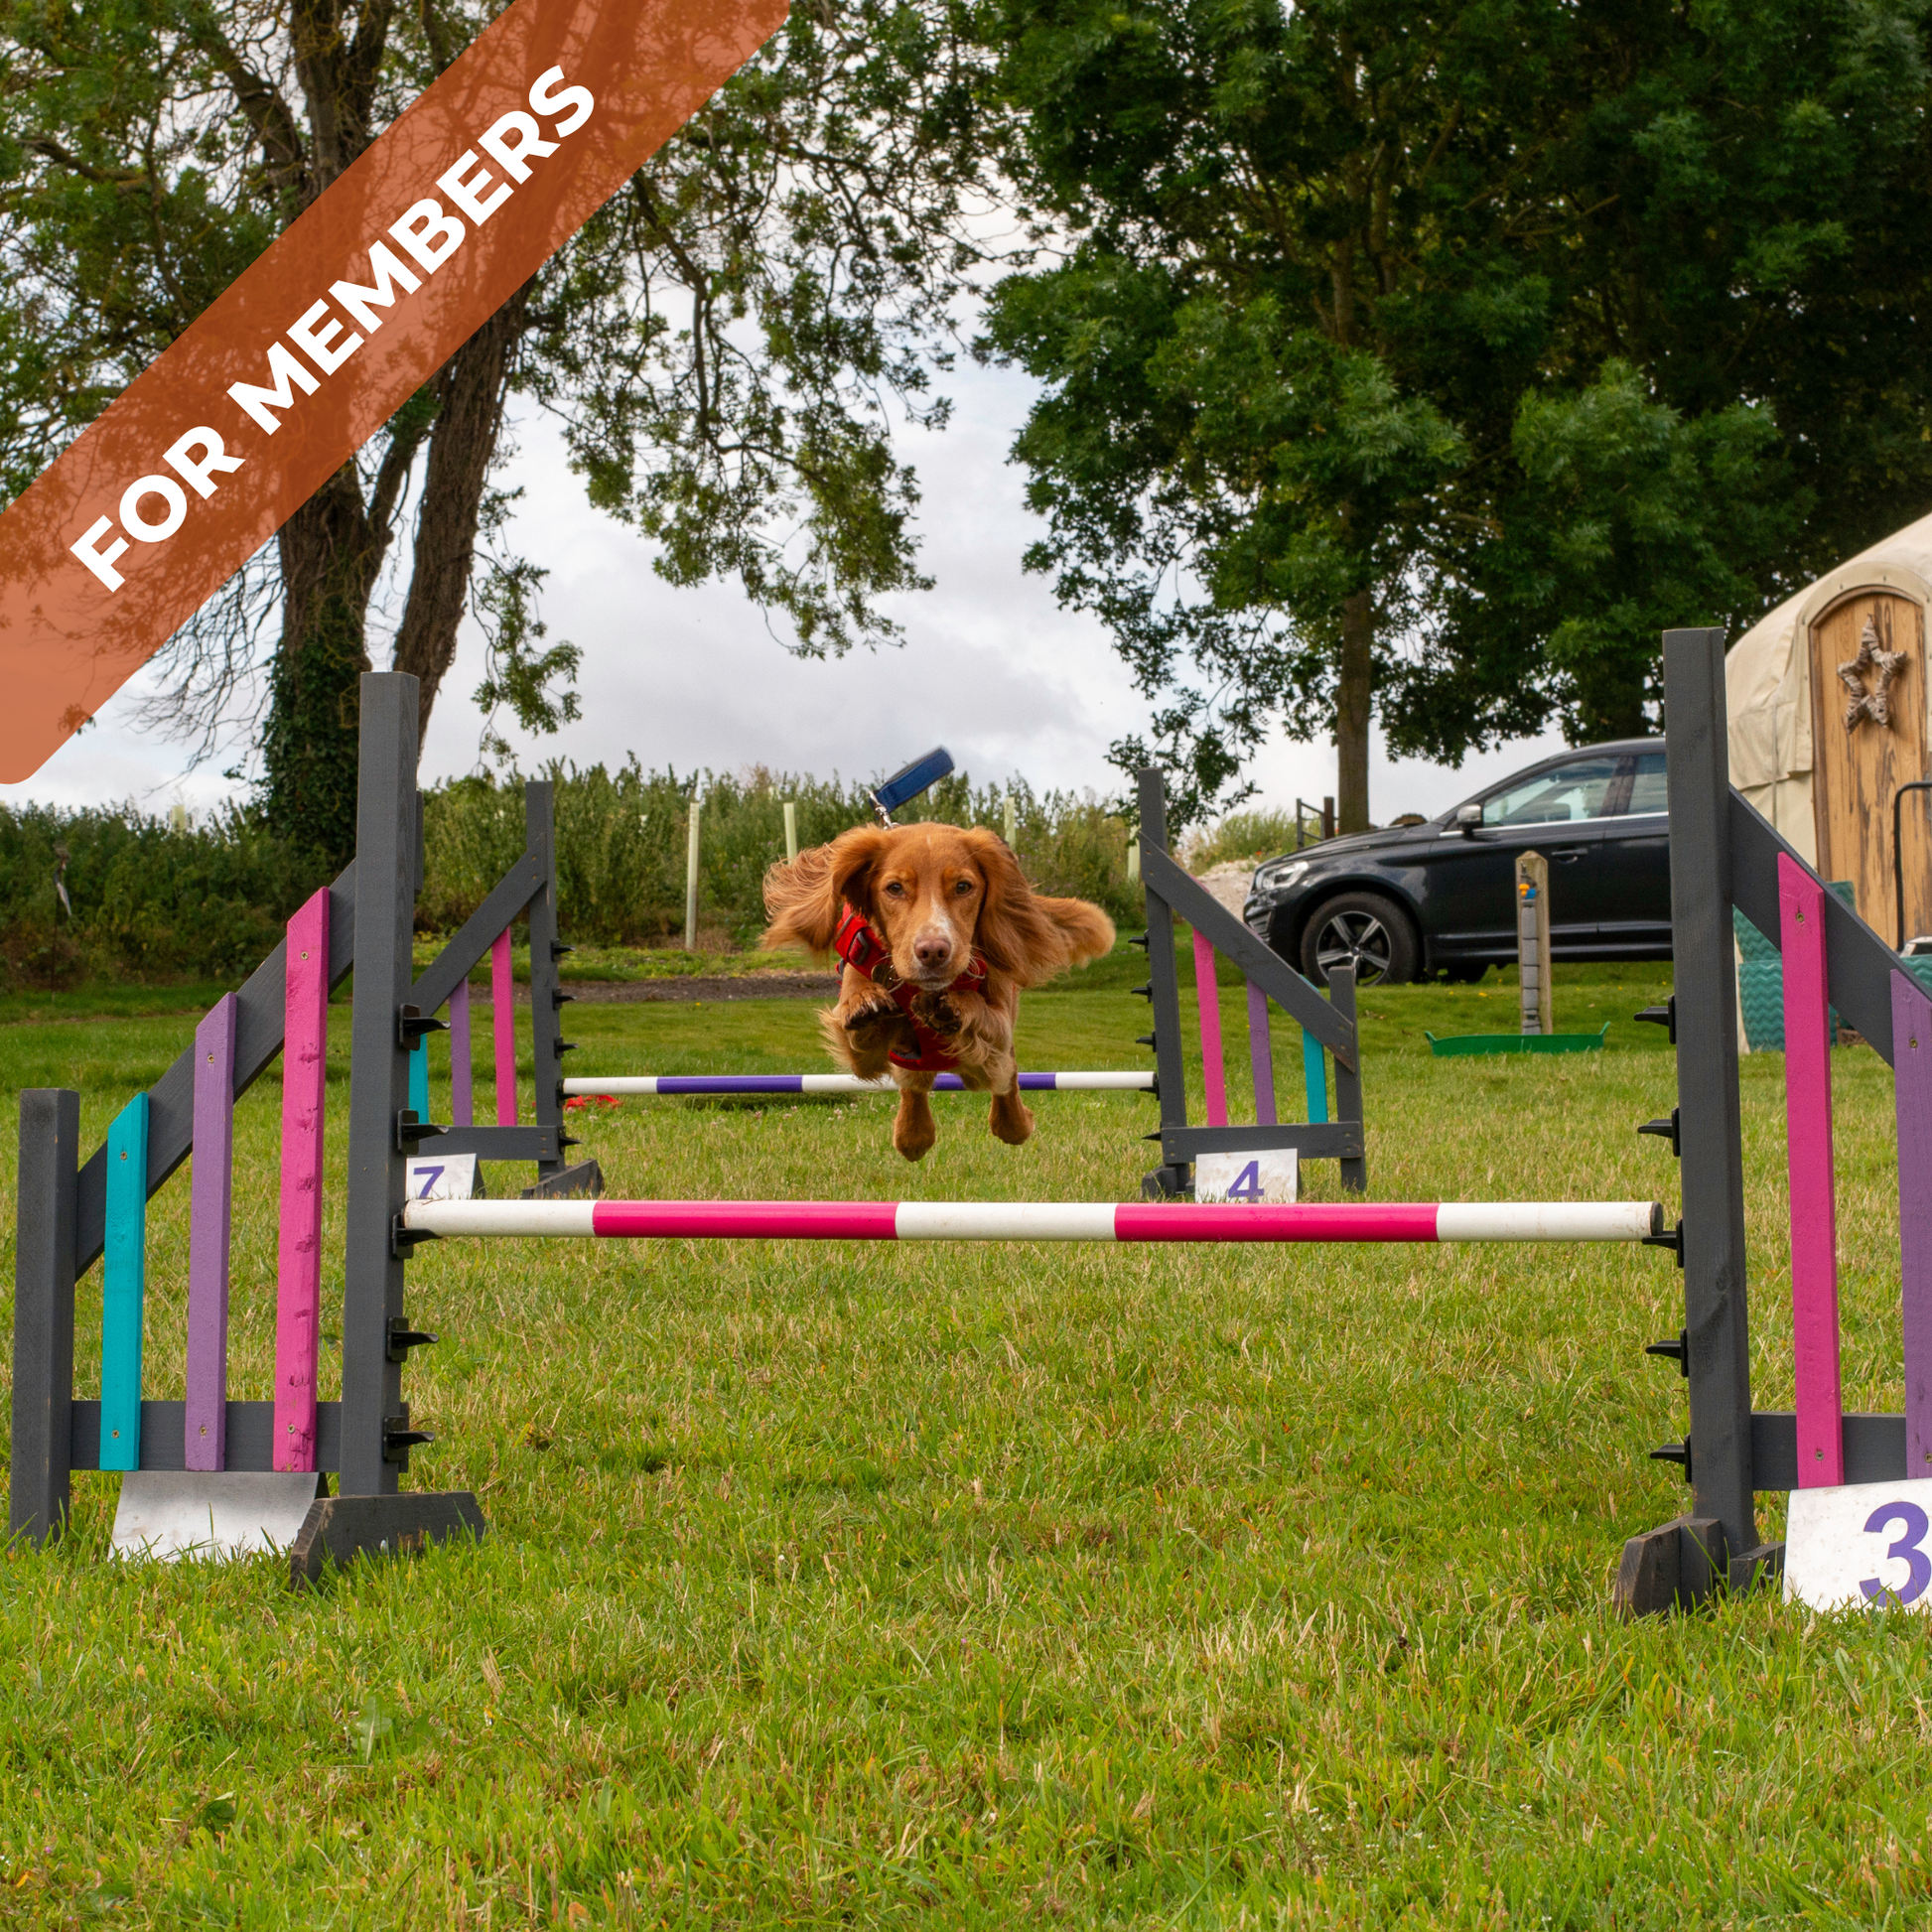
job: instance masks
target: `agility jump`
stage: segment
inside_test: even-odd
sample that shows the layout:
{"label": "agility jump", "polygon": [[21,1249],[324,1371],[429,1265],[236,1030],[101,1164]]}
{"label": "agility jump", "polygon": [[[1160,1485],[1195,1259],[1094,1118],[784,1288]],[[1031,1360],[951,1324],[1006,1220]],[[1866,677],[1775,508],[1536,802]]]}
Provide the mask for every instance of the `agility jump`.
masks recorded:
{"label": "agility jump", "polygon": [[[483,1530],[473,1496],[402,1490],[399,1479],[431,1438],[402,1395],[411,1352],[432,1342],[407,1316],[405,1263],[439,1239],[514,1237],[665,1240],[1010,1241],[1203,1245],[1491,1242],[1673,1243],[1656,1202],[1199,1204],[1170,1198],[1128,1203],[607,1201],[557,1197],[598,1182],[594,1164],[569,1170],[560,1111],[571,1086],[610,1091],[614,1083],[562,1079],[554,888],[547,790],[531,788],[529,849],[430,967],[414,973],[409,942],[421,870],[414,679],[389,673],[364,678],[357,861],[327,897],[306,907],[291,940],[211,1023],[232,1035],[233,1075],[197,1076],[207,1057],[201,1038],[91,1161],[80,1163],[78,1094],[37,1089],[22,1094],[11,1526],[37,1543],[60,1530],[68,1515],[70,1472],[132,1462],[140,1475],[180,1476],[210,1515],[262,1482],[307,1483],[315,1502],[291,1556],[294,1577],[314,1576],[323,1561]],[[230,1399],[220,1357],[206,1350],[190,1382],[199,1408],[140,1399],[138,1376],[104,1377],[100,1402],[74,1396],[75,1281],[110,1244],[138,1238],[138,1211],[192,1150],[198,1176],[227,1175],[224,1139],[234,1098],[289,1043],[306,1075],[321,1066],[324,989],[354,967],[340,1404],[315,1403],[318,1277],[314,1213],[297,1213],[320,1185],[320,1082],[293,1078],[297,1163],[285,1175],[284,1236],[301,1258],[299,1346],[288,1361],[301,1386],[277,1387],[274,1401]],[[1219,907],[1184,907],[1337,1058],[1342,1119],[1284,1129],[1190,1128],[1164,1097],[1165,1178],[1179,1184],[1196,1156],[1276,1133],[1301,1153],[1341,1159],[1345,1182],[1362,1177],[1357,1043],[1342,973],[1332,1005],[1275,962]],[[425,1040],[447,1007],[464,1067],[468,975],[487,956],[496,975],[497,1125],[465,1125],[474,1101],[460,1075],[452,1082],[453,1124],[429,1121]],[[409,1161],[425,1148],[538,1162],[535,1198],[434,1202],[409,1198]],[[505,928],[529,917],[537,1110],[535,1125],[515,1125]],[[1162,1095],[1178,1092],[1178,1023],[1170,998],[1155,999]],[[104,1327],[124,1363],[139,1357],[126,1307],[103,1300]],[[1070,1077],[1144,1091],[1151,1076],[1128,1072]],[[1185,900],[1184,887],[1156,863],[1150,884]],[[1170,957],[1153,958],[1159,995],[1173,992]],[[209,1307],[225,1313],[226,1280],[209,1273]],[[202,1452],[197,1418],[207,1414],[212,1451]],[[225,1215],[205,1224],[211,1248],[225,1229]],[[1156,909],[1171,954],[1168,900]],[[800,1083],[833,1076],[741,1076]]]}

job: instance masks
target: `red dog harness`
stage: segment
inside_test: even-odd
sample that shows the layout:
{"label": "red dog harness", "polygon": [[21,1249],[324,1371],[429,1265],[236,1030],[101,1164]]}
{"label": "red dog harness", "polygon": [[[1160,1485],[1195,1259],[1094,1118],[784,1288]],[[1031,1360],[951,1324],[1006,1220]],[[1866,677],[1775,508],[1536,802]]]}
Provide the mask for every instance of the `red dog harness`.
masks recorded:
{"label": "red dog harness", "polygon": [[[901,980],[891,963],[889,945],[861,914],[845,903],[833,947],[843,961],[889,995],[912,1029],[918,1048],[916,1055],[897,1045],[889,1050],[889,1059],[897,1066],[910,1071],[952,1071],[958,1062],[941,1035],[915,1014],[912,1007],[920,991]],[[966,969],[944,990],[978,992],[988,980],[986,960],[975,950]]]}

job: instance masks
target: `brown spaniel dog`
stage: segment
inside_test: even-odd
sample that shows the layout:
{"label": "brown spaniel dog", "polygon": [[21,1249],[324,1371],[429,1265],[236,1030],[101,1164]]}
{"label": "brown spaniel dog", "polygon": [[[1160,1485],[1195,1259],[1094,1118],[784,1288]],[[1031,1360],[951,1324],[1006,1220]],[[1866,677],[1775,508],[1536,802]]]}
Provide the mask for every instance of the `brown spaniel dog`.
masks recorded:
{"label": "brown spaniel dog", "polygon": [[820,1016],[832,1056],[862,1078],[891,1074],[901,1092],[892,1142],[904,1158],[917,1162],[936,1142],[936,1129],[928,1098],[935,1073],[956,1068],[967,1088],[991,1091],[990,1132],[1012,1146],[1026,1142],[1035,1124],[1017,1089],[1013,1032],[1020,990],[1108,953],[1116,935],[1108,915],[1086,901],[1035,895],[1005,841],[989,831],[923,823],[895,828],[859,826],[766,872],[763,897],[771,919],[762,946],[802,945],[817,955],[836,950],[844,961],[840,1002]]}

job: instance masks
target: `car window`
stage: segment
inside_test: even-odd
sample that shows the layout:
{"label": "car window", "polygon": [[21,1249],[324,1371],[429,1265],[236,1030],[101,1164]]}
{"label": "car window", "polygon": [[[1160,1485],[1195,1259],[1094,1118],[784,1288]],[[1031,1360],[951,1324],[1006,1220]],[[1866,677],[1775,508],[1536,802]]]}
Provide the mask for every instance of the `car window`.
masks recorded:
{"label": "car window", "polygon": [[1589,819],[1602,815],[1618,761],[1612,757],[1581,759],[1537,773],[1486,798],[1482,805],[1482,824],[1503,827]]}
{"label": "car window", "polygon": [[1663,813],[1668,809],[1665,755],[1661,753],[1647,753],[1638,756],[1629,801],[1624,808],[1630,814]]}

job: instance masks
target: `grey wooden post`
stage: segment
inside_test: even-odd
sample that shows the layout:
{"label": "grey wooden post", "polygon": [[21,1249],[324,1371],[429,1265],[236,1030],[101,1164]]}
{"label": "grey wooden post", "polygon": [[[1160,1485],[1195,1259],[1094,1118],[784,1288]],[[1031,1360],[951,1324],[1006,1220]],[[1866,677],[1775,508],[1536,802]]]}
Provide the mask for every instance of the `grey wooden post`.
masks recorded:
{"label": "grey wooden post", "polygon": [[79,1095],[69,1089],[31,1089],[21,1092],[16,1232],[16,1283],[10,1501],[10,1532],[40,1545],[63,1529],[69,1512],[72,1404],[77,1177],[79,1146]]}
{"label": "grey wooden post", "polygon": [[391,1494],[397,1490],[399,1460],[390,1457],[386,1437],[407,1427],[401,1396],[401,1363],[390,1359],[389,1323],[403,1314],[404,1267],[393,1249],[392,1230],[403,1204],[406,1160],[397,1142],[397,1117],[408,1106],[408,1055],[398,1023],[413,982],[411,947],[419,823],[417,794],[418,681],[404,673],[370,673],[360,680],[355,941],[344,1297],[341,1491],[345,1496]]}
{"label": "grey wooden post", "polygon": [[[1145,891],[1151,1019],[1162,1132],[1186,1126],[1186,1100],[1173,913],[1169,904],[1150,884]],[[1158,768],[1142,768],[1137,779],[1141,845],[1145,851],[1166,851],[1167,835],[1164,786]],[[1154,1195],[1180,1193],[1190,1181],[1191,1164],[1160,1166],[1144,1178],[1144,1191]]]}
{"label": "grey wooden post", "polygon": [[1683,1245],[1694,1515],[1720,1522],[1729,1556],[1755,1548],[1751,1423],[1729,819],[1724,630],[1711,628],[1665,632],[1664,658],[1682,1196],[1684,1203]]}
{"label": "grey wooden post", "polygon": [[[1330,1004],[1347,1023],[1356,1041],[1356,1063],[1351,1067],[1341,1055],[1335,1058],[1336,1120],[1356,1123],[1365,1135],[1364,1099],[1361,1072],[1360,1038],[1357,1024],[1355,973],[1353,965],[1341,965],[1330,969],[1328,980]],[[1338,1162],[1339,1176],[1344,1189],[1362,1195],[1368,1189],[1365,1152],[1361,1156],[1341,1158]]]}

